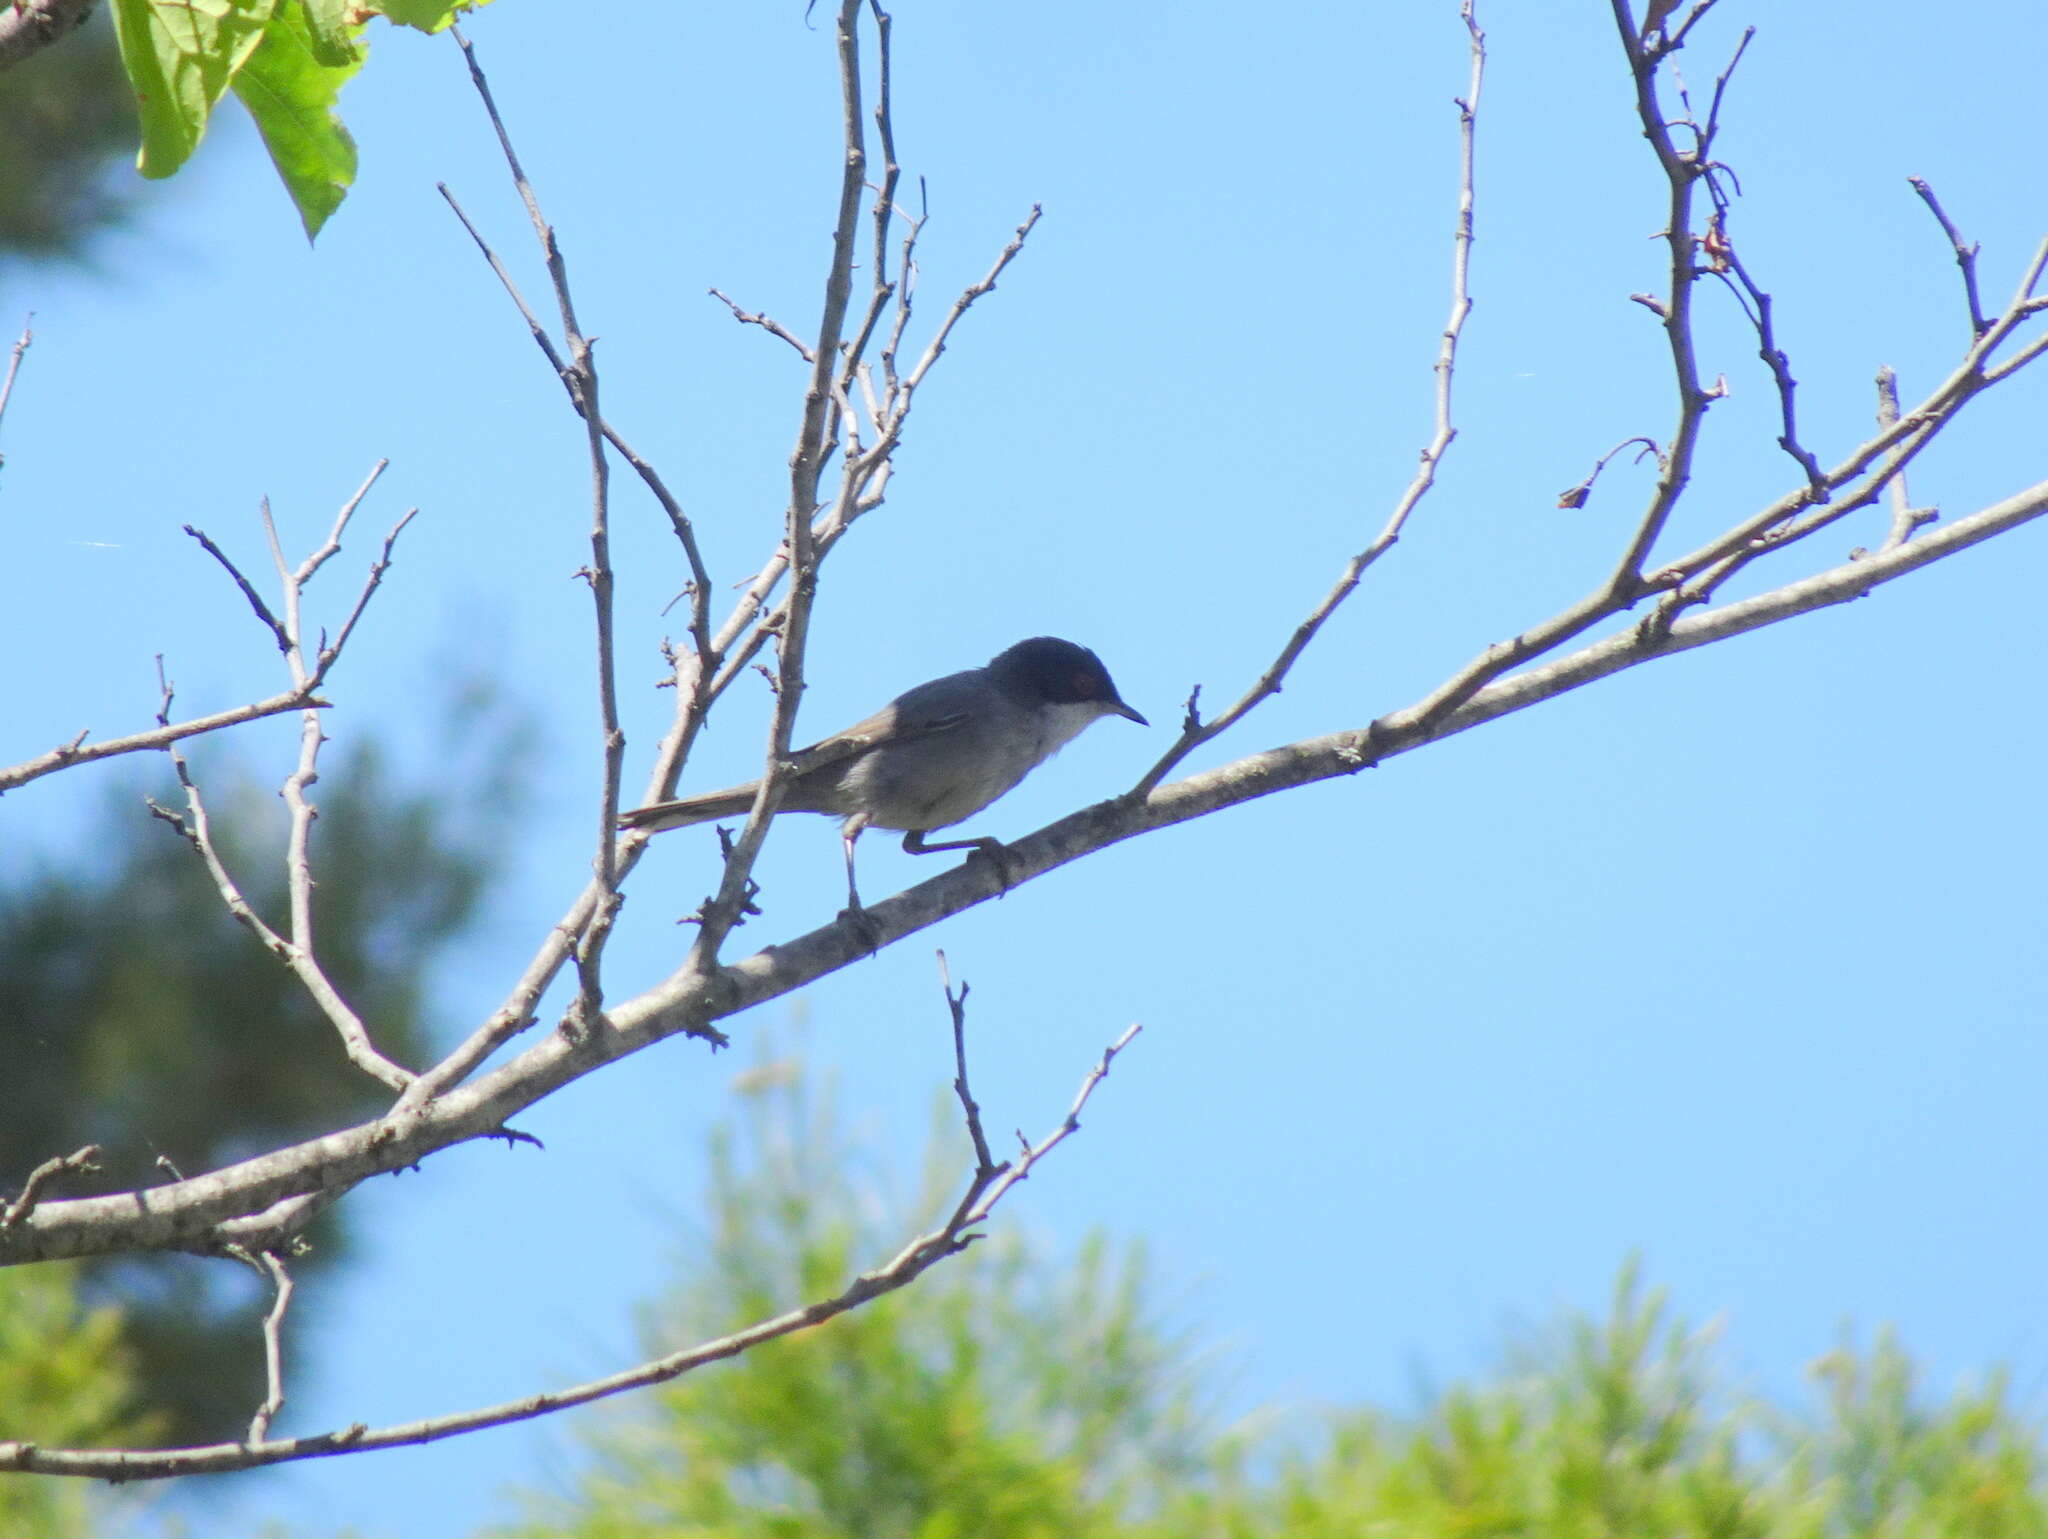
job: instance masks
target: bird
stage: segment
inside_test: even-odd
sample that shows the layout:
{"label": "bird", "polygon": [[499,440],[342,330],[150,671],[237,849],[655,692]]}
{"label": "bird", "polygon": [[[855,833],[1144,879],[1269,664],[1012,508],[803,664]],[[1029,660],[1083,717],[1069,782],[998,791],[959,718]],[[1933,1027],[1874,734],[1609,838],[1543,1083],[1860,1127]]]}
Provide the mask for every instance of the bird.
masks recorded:
{"label": "bird", "polygon": [[[1147,719],[1125,702],[1094,651],[1058,637],[1038,636],[1014,644],[984,666],[947,675],[913,687],[870,717],[791,756],[798,769],[785,780],[779,810],[840,816],[851,914],[864,915],[855,877],[855,843],[867,827],[905,831],[902,847],[910,855],[977,849],[1000,865],[1004,845],[990,837],[926,843],[925,834],[960,823],[989,806],[1084,729],[1103,717],[1119,716],[1149,728]],[[755,782],[640,807],[618,817],[623,829],[658,831],[744,814],[752,807],[761,783]]]}

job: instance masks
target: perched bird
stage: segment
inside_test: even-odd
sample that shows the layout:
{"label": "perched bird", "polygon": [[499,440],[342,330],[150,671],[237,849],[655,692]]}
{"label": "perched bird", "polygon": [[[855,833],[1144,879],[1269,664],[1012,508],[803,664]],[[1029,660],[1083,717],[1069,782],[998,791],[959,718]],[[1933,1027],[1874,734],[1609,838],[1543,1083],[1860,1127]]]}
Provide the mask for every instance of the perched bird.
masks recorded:
{"label": "perched bird", "polygon": [[[1094,721],[1114,714],[1146,726],[1150,723],[1124,701],[1093,651],[1056,637],[1035,637],[1011,646],[983,667],[955,673],[912,688],[866,720],[792,756],[798,770],[786,780],[778,812],[802,811],[840,816],[852,912],[863,911],[854,877],[854,843],[868,826],[906,831],[902,849],[913,855],[974,848],[999,860],[1003,845],[990,837],[926,844],[924,834],[962,822],[989,805]],[[759,781],[627,811],[618,821],[626,829],[660,830],[745,814],[755,802]]]}

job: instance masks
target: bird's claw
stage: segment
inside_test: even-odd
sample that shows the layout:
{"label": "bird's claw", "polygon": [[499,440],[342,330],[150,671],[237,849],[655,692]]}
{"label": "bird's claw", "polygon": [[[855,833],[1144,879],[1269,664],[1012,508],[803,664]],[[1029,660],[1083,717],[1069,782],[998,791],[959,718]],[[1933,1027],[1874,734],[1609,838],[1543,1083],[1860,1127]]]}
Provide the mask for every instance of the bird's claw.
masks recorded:
{"label": "bird's claw", "polygon": [[999,885],[999,897],[1005,895],[1015,884],[1007,847],[997,840],[989,839],[978,844],[970,855],[970,860],[977,855],[986,858],[996,874]]}
{"label": "bird's claw", "polygon": [[838,921],[847,924],[863,942],[866,954],[872,955],[878,952],[883,938],[879,927],[872,915],[856,898],[849,906],[841,910],[837,917]]}

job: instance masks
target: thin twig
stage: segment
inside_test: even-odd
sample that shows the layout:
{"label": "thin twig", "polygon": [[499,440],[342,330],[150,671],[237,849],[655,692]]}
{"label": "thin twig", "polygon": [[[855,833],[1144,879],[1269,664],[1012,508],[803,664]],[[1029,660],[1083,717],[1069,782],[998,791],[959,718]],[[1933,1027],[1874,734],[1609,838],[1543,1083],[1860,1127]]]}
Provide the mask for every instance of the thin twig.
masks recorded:
{"label": "thin twig", "polygon": [[[1934,509],[1916,509],[1911,506],[1905,470],[1902,464],[1886,481],[1892,507],[1892,524],[1883,548],[1890,549],[1906,542],[1916,530],[1939,517]],[[1878,398],[1877,419],[1881,429],[1896,427],[1900,414],[1896,373],[1888,366],[1880,368],[1875,379]]]}
{"label": "thin twig", "polygon": [[707,292],[727,307],[737,322],[758,327],[788,344],[808,363],[815,361],[811,347],[794,335],[778,321],[763,312],[749,312],[718,288],[713,287]]}
{"label": "thin twig", "polygon": [[890,299],[899,299],[899,319],[906,314],[909,298],[907,249],[916,232],[914,223],[907,240],[902,284],[890,278],[889,262],[889,230],[897,211],[895,199],[902,171],[896,155],[893,128],[893,74],[892,19],[875,0],[869,0],[869,10],[877,31],[877,59],[876,100],[872,113],[882,165],[882,179],[871,200],[870,262],[873,279],[868,309],[845,353],[839,384],[841,394],[845,394]]}
{"label": "thin twig", "polygon": [[961,1103],[965,1122],[975,1151],[978,1173],[994,1172],[995,1164],[980,1119],[980,1110],[969,1088],[965,1043],[965,1003],[970,987],[964,979],[956,992],[953,988],[945,952],[939,949],[936,954],[943,993],[949,1008],[956,1063],[955,1092]]}
{"label": "thin twig", "polygon": [[35,1167],[27,1177],[22,1188],[0,1213],[0,1230],[11,1229],[33,1212],[40,1200],[44,1188],[58,1176],[76,1172],[97,1172],[102,1167],[97,1163],[102,1153],[100,1145],[89,1144],[67,1155],[51,1157]]}
{"label": "thin twig", "polygon": [[[693,574],[688,594],[692,600],[690,631],[701,647],[708,643],[708,594],[711,584],[690,519],[654,467],[632,448],[613,425],[601,419],[600,426],[606,441],[628,462],[665,512]],[[437,184],[437,188],[496,276],[552,368],[568,390],[570,366],[533,313],[505,265],[445,184]],[[579,398],[570,390],[572,404]]]}
{"label": "thin twig", "polygon": [[8,366],[4,378],[0,378],[0,420],[4,420],[5,413],[25,354],[34,341],[32,326],[35,312],[30,312],[25,320],[22,331],[11,347]]}
{"label": "thin twig", "polygon": [[1289,671],[1329,618],[1359,585],[1367,570],[1397,543],[1410,517],[1434,485],[1438,470],[1457,434],[1453,413],[1453,386],[1458,349],[1471,308],[1470,267],[1475,230],[1476,127],[1486,64],[1485,34],[1476,21],[1473,0],[1463,0],[1460,15],[1467,32],[1470,70],[1466,96],[1457,99],[1460,155],[1459,191],[1453,239],[1449,313],[1432,367],[1434,434],[1421,450],[1416,471],[1372,543],[1352,557],[1316,608],[1300,623],[1262,675],[1243,695],[1209,723],[1201,723],[1192,693],[1180,736],[1126,794],[1133,799],[1144,798],[1196,749],[1228,730],[1258,705],[1279,692]]}
{"label": "thin twig", "polygon": [[1558,507],[1568,510],[1577,510],[1585,506],[1598,479],[1610,462],[1626,448],[1640,445],[1637,463],[1645,456],[1659,457],[1659,449],[1654,440],[1640,435],[1624,440],[1599,457],[1590,473],[1578,483],[1558,495]]}
{"label": "thin twig", "polygon": [[1855,450],[1823,477],[1827,493],[1817,508],[1808,488],[1790,493],[1697,550],[1673,562],[1661,574],[1669,591],[1644,623],[1653,629],[1670,625],[1681,610],[1708,602],[1726,580],[1760,557],[1808,537],[1873,503],[1897,475],[1977,396],[2048,350],[2048,335],[2037,338],[1998,368],[1986,367],[1989,359],[2033,313],[2028,302],[2048,263],[2048,240],[2043,240],[2006,309],[1973,344],[1959,364],[1921,402]]}
{"label": "thin twig", "polygon": [[185,533],[196,540],[228,573],[261,622],[269,629],[280,652],[289,652],[291,642],[284,624],[274,615],[248,578],[208,535],[194,526],[189,524],[182,526]]}
{"label": "thin twig", "polygon": [[1983,314],[1978,284],[1977,261],[1981,248],[1976,242],[1967,242],[1939,201],[1931,186],[1924,178],[1908,177],[1909,184],[1933,214],[1950,244],[1961,275],[1973,339],[1982,336],[1992,323]]}
{"label": "thin twig", "polygon": [[247,1437],[250,1445],[266,1442],[272,1423],[285,1404],[281,1337],[282,1325],[294,1291],[294,1284],[282,1260],[274,1250],[266,1249],[251,1257],[244,1255],[269,1282],[273,1291],[273,1304],[265,1316],[262,1328],[266,1377],[266,1395],[252,1416]]}
{"label": "thin twig", "polygon": [[418,514],[419,509],[415,507],[407,510],[385,535],[378,554],[367,571],[364,582],[350,611],[332,641],[318,650],[309,677],[314,685],[320,683],[338,659],[390,567],[397,539]]}
{"label": "thin twig", "polygon": [[[204,800],[184,757],[169,740],[165,744],[186,797],[186,816],[151,802],[151,812],[175,830],[202,859],[227,910],[291,969],[294,975],[337,1032],[352,1063],[393,1090],[404,1091],[414,1075],[376,1050],[365,1024],[328,975],[318,958],[313,897],[316,884],[311,853],[312,830],[319,812],[306,793],[319,777],[318,759],[326,734],[311,695],[333,666],[389,566],[394,543],[412,517],[411,511],[389,532],[337,640],[310,655],[305,643],[304,589],[339,550],[351,520],[386,466],[380,460],[338,513],[324,542],[295,566],[288,560],[267,498],[261,502],[262,524],[282,592],[282,617],[272,612],[232,561],[206,536],[187,528],[230,573],[278,641],[302,707],[299,754],[280,791],[289,815],[285,861],[290,936],[281,935],[255,912],[214,842]],[[161,689],[160,725],[168,713],[172,690],[158,663]]]}
{"label": "thin twig", "polygon": [[[498,109],[472,43],[459,26],[452,33],[498,142],[511,179],[527,213],[556,298],[566,367],[528,311],[526,320],[551,360],[585,426],[590,483],[590,562],[583,571],[593,599],[596,680],[600,722],[601,778],[594,866],[602,896],[574,947],[579,989],[573,1014],[582,1027],[594,1022],[602,1006],[602,956],[618,908],[617,887],[623,874],[616,834],[626,740],[618,713],[615,623],[615,581],[610,552],[609,466],[593,345],[578,322],[564,254],[552,224],[547,220]],[[698,583],[706,579],[700,568],[692,566]]]}
{"label": "thin twig", "polygon": [[[1633,80],[1638,121],[1659,162],[1667,184],[1664,238],[1668,249],[1669,292],[1655,307],[1665,331],[1678,410],[1657,484],[1632,536],[1606,582],[1606,591],[1616,599],[1632,602],[1641,591],[1643,567],[1690,479],[1692,463],[1707,410],[1717,393],[1703,384],[1698,363],[1692,312],[1694,286],[1697,280],[1696,239],[1692,226],[1695,185],[1710,149],[1703,130],[1694,125],[1694,147],[1682,152],[1672,136],[1672,121],[1659,100],[1658,63],[1672,51],[1669,47],[1653,53],[1644,48],[1629,15],[1628,0],[1612,0],[1613,12]],[[1475,674],[1471,680],[1454,681],[1468,693],[1484,681]],[[1438,709],[1454,709],[1458,698],[1447,691]]]}
{"label": "thin twig", "polygon": [[[1726,206],[1720,208],[1711,227],[1718,236],[1711,270],[1735,294],[1758,337],[1758,354],[1770,370],[1780,404],[1781,428],[1778,444],[1804,471],[1813,501],[1825,501],[1827,490],[1824,475],[1816,457],[1799,439],[1795,403],[1797,383],[1790,369],[1789,359],[1775,338],[1772,297],[1755,282],[1726,234]],[[1717,203],[1723,198],[1709,172]]]}
{"label": "thin twig", "polygon": [[790,582],[777,647],[776,687],[763,774],[748,818],[726,859],[717,892],[703,906],[689,966],[707,972],[749,901],[752,870],[783,792],[796,717],[805,688],[804,667],[819,558],[813,531],[819,485],[833,436],[835,369],[849,305],[867,160],[858,23],[864,0],[841,0],[837,23],[843,162],[838,205],[817,336],[811,347],[810,379],[791,456],[783,542]]}
{"label": "thin twig", "polygon": [[87,745],[84,740],[88,733],[82,730],[74,739],[39,756],[0,770],[0,792],[8,791],[45,775],[78,765],[125,754],[157,750],[188,738],[208,734],[228,727],[305,708],[329,709],[329,703],[296,689],[254,702],[174,724],[161,723],[159,727]]}
{"label": "thin twig", "polygon": [[[216,847],[204,798],[182,754],[170,747],[171,760],[187,802],[184,815],[151,800],[148,804],[151,814],[168,825],[199,856],[228,912],[288,967],[337,1032],[351,1063],[395,1091],[404,1091],[413,1074],[377,1051],[363,1022],[327,976],[311,949],[310,862],[300,831],[315,815],[302,796],[293,810],[293,828],[288,847],[287,872],[294,935],[287,939],[258,915]],[[305,737],[302,733],[302,757],[292,779],[296,781],[305,763]]]}
{"label": "thin twig", "polygon": [[[900,434],[916,391],[944,351],[953,330],[975,302],[996,288],[998,279],[1021,252],[1042,215],[1042,207],[1035,204],[982,278],[959,293],[914,365],[889,392],[887,414],[875,444],[866,452],[869,459],[878,459],[892,449]],[[903,285],[903,314],[907,317],[911,300],[910,285]]]}
{"label": "thin twig", "polygon": [[1681,48],[1692,29],[1715,4],[1717,0],[1698,0],[1682,24],[1674,31],[1667,29],[1665,45],[1662,51],[1668,53]]}

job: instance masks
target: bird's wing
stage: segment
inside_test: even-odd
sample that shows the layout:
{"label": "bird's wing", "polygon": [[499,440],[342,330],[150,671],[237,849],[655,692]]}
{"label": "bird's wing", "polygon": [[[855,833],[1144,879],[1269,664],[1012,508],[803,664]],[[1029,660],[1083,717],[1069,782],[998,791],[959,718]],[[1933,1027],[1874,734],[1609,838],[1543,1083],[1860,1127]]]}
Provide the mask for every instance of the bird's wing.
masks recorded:
{"label": "bird's wing", "polygon": [[923,740],[956,730],[968,719],[968,712],[960,707],[960,692],[952,686],[965,675],[953,675],[915,687],[863,721],[791,755],[799,774],[851,759],[881,747]]}

